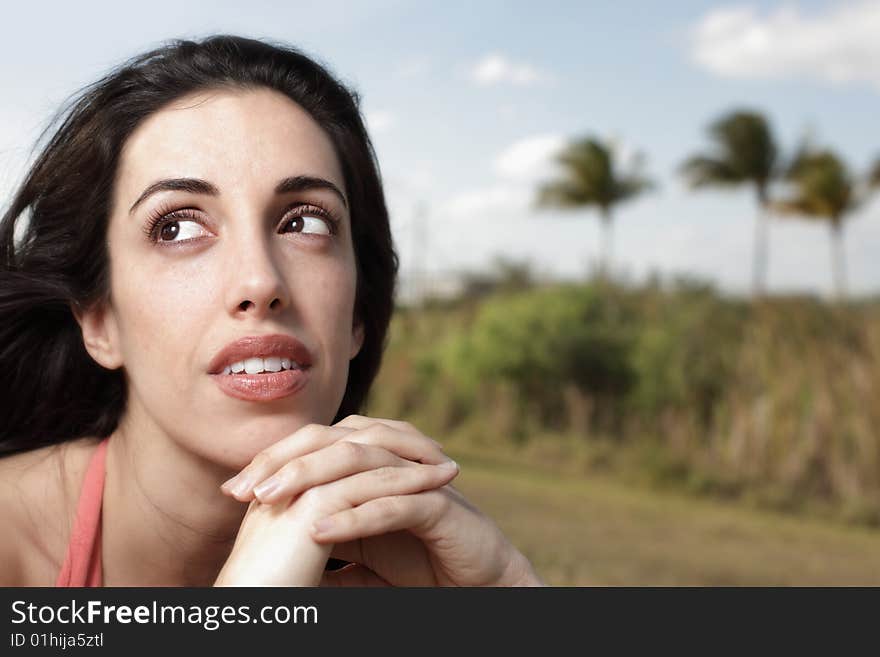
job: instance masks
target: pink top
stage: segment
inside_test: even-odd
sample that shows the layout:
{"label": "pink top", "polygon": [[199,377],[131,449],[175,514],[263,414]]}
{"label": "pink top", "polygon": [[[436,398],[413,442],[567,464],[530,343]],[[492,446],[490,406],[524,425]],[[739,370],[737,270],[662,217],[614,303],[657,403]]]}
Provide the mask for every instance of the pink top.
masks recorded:
{"label": "pink top", "polygon": [[102,504],[105,470],[105,458],[109,437],[106,437],[98,446],[91,458],[86,472],[79,499],[71,536],[64,562],[55,585],[57,587],[102,587],[101,518]]}

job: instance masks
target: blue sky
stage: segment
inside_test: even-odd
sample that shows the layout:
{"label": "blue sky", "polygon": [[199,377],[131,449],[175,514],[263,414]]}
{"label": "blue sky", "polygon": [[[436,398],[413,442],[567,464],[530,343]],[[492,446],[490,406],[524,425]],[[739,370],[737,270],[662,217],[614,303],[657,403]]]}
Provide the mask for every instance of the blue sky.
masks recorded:
{"label": "blue sky", "polygon": [[[558,277],[579,277],[598,256],[598,222],[590,211],[567,214],[536,212],[529,205],[538,181],[552,173],[551,155],[565,139],[588,134],[615,141],[624,157],[637,150],[647,155],[646,171],[657,183],[656,191],[620,208],[615,219],[615,271],[638,281],[650,272],[697,275],[735,293],[749,289],[754,206],[748,191],[690,193],[675,172],[684,157],[706,147],[705,126],[720,114],[738,107],[758,108],[770,118],[782,147],[790,149],[808,129],[817,144],[834,148],[860,173],[880,154],[876,122],[880,111],[880,2],[543,2],[256,2],[152,2],[139,7],[107,2],[53,3],[32,2],[14,6],[0,33],[0,192],[4,201],[23,172],[32,143],[51,114],[66,97],[125,58],[168,39],[228,32],[287,41],[321,60],[361,94],[385,180],[404,277],[419,266],[433,273],[487,266],[495,255],[531,260],[539,271]],[[826,292],[830,289],[829,248],[825,226],[788,219],[771,225],[770,290]],[[850,288],[857,293],[880,292],[880,202],[874,200],[851,218],[846,234]],[[414,224],[417,207],[422,204],[424,241],[418,242]]]}

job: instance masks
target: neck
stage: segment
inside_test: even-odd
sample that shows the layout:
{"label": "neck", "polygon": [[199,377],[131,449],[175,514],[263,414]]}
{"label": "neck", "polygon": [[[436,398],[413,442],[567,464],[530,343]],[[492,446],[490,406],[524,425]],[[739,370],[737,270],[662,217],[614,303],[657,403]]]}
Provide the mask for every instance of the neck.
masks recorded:
{"label": "neck", "polygon": [[238,530],[248,506],[225,495],[219,489],[222,482],[235,473],[188,450],[160,431],[127,428],[124,421],[110,439],[106,460],[103,516],[104,586],[211,586],[231,551]]}

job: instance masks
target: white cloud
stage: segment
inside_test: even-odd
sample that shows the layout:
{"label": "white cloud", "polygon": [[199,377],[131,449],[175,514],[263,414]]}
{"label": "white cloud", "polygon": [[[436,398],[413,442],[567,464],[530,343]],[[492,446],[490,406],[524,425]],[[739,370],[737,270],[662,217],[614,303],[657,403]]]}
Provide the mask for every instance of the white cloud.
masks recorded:
{"label": "white cloud", "polygon": [[494,160],[494,169],[497,174],[507,179],[533,182],[551,177],[556,173],[555,157],[561,150],[565,143],[564,137],[557,134],[547,134],[528,137],[515,142],[501,152]]}
{"label": "white cloud", "polygon": [[370,134],[376,134],[385,132],[392,127],[396,120],[396,116],[392,112],[382,110],[378,111],[369,111],[365,113],[365,117]]}
{"label": "white cloud", "polygon": [[795,6],[784,6],[763,16],[751,7],[737,6],[710,11],[692,29],[692,55],[697,64],[714,73],[725,77],[758,78],[807,77],[834,83],[867,82],[880,87],[880,3],[864,1],[830,8],[823,13],[805,15]]}
{"label": "white cloud", "polygon": [[474,65],[470,72],[471,80],[480,85],[507,84],[512,84],[521,86],[530,85],[549,80],[549,74],[529,64],[512,62],[504,55],[500,53],[490,53],[485,56]]}
{"label": "white cloud", "polygon": [[464,191],[454,196],[444,205],[443,210],[449,217],[464,218],[474,217],[510,219],[514,215],[522,216],[530,206],[539,182],[554,176],[558,172],[554,157],[564,145],[564,137],[556,134],[542,134],[520,139],[502,150],[491,162],[495,180],[484,187]]}

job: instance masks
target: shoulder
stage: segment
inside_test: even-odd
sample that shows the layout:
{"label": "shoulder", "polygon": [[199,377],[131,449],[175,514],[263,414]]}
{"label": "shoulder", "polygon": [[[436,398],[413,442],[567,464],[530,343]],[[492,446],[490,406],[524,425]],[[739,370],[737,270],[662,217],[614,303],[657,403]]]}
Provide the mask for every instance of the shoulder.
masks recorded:
{"label": "shoulder", "polygon": [[53,586],[65,555],[81,486],[90,457],[100,441],[95,438],[82,438],[0,458],[0,524],[5,530],[0,538],[0,561],[5,565],[0,576],[0,585],[13,586]]}

